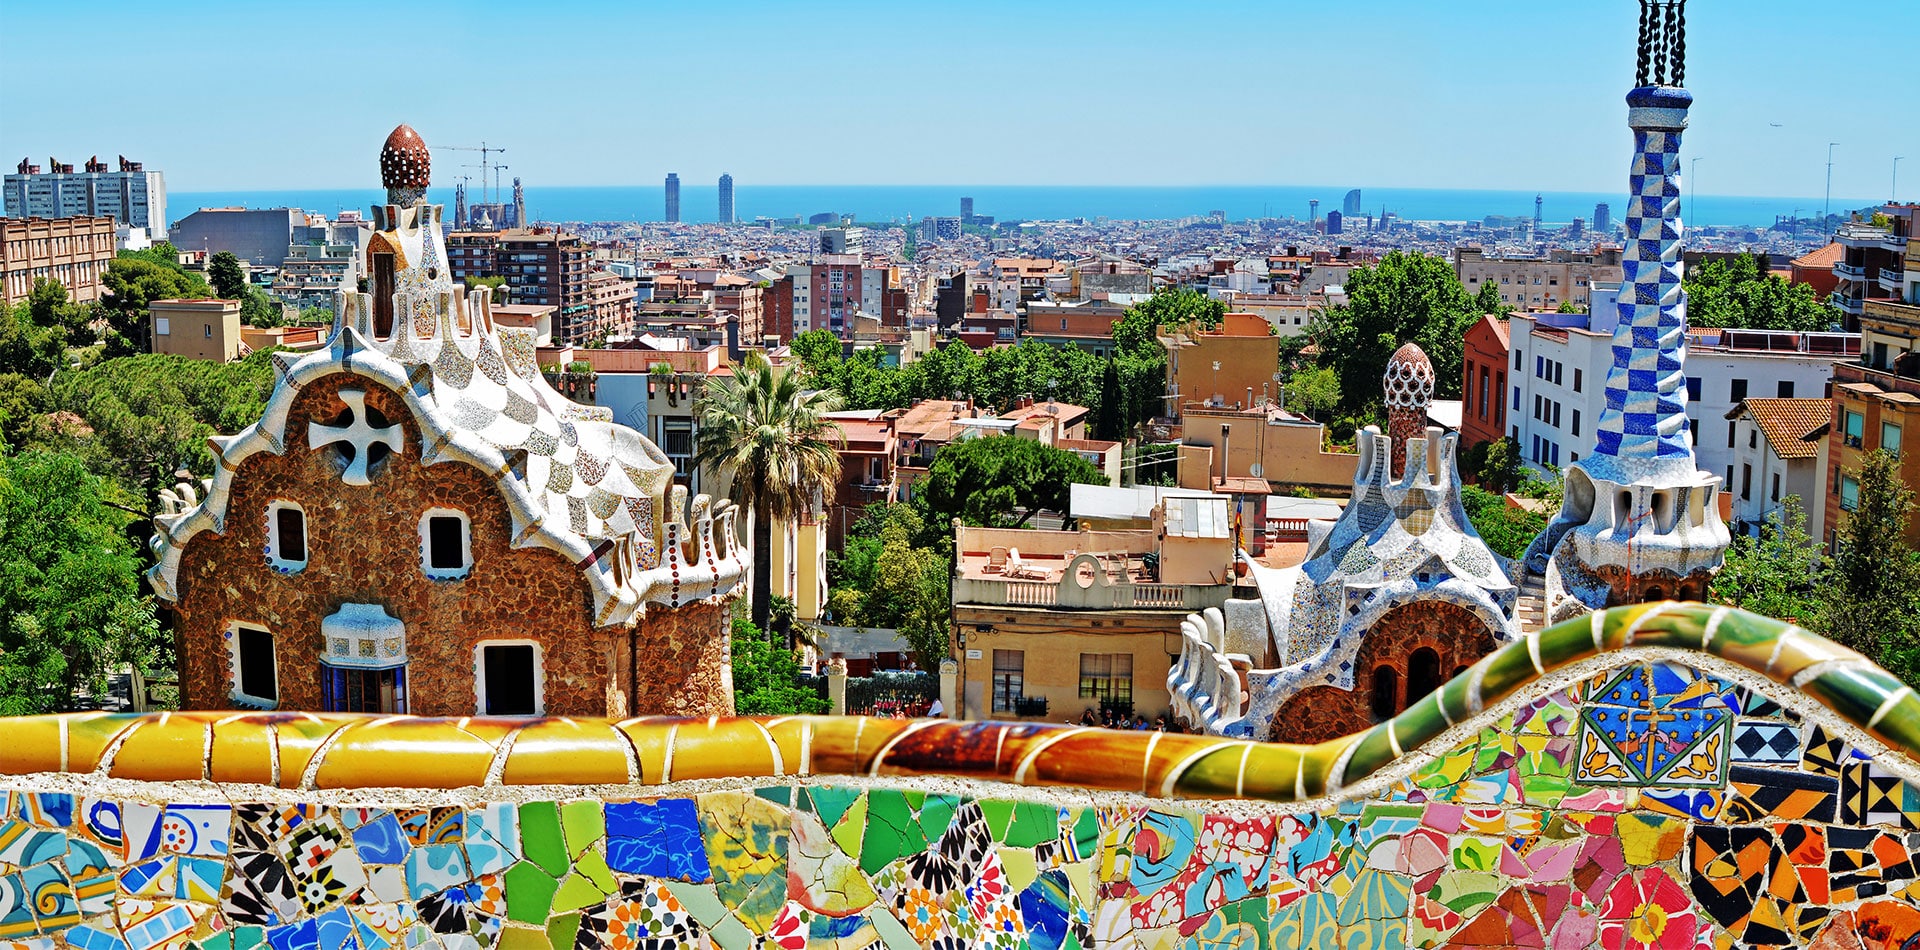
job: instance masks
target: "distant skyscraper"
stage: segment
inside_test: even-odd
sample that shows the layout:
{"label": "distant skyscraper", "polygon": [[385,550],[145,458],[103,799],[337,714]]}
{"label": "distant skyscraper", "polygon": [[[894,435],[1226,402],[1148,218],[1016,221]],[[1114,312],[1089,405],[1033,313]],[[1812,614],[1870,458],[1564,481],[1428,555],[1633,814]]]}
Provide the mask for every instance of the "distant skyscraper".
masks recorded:
{"label": "distant skyscraper", "polygon": [[1610,233],[1611,225],[1610,205],[1604,202],[1596,204],[1593,216],[1593,229],[1604,237]]}
{"label": "distant skyscraper", "polygon": [[50,159],[47,172],[23,158],[16,173],[4,176],[4,214],[15,218],[40,217],[48,219],[88,215],[112,217],[118,227],[145,228],[149,237],[155,241],[167,238],[166,189],[162,172],[144,170],[142,163],[130,161],[121,156],[116,171],[95,157],[85,163],[85,172],[75,173],[73,165]]}
{"label": "distant skyscraper", "polygon": [[1317,223],[1319,219],[1318,206],[1320,202],[1318,199],[1310,199],[1310,209],[1309,224]]}
{"label": "distant skyscraper", "polygon": [[513,213],[511,226],[525,228],[529,223],[527,217],[525,200],[520,178],[516,176],[513,180],[512,204]]}
{"label": "distant skyscraper", "polygon": [[974,198],[966,195],[960,198],[960,215],[963,223],[971,223],[974,216]]}
{"label": "distant skyscraper", "polygon": [[1570,228],[1570,239],[1577,240],[1581,238],[1584,230],[1584,219],[1576,217],[1572,221]]}
{"label": "distant skyscraper", "polygon": [[1330,211],[1327,216],[1326,234],[1331,235],[1337,235],[1342,233],[1344,215],[1339,211]]}
{"label": "distant skyscraper", "polygon": [[1543,196],[1537,193],[1535,201],[1535,210],[1533,218],[1533,228],[1536,233],[1541,230],[1543,217]]}
{"label": "distant skyscraper", "polygon": [[681,205],[680,180],[677,173],[669,173],[665,180],[665,221],[669,223],[678,223],[681,219]]}
{"label": "distant skyscraper", "polygon": [[1352,217],[1362,213],[1362,193],[1360,189],[1352,189],[1344,196],[1341,212],[1345,217]]}
{"label": "distant skyscraper", "polygon": [[718,222],[724,224],[730,224],[736,222],[734,180],[730,174],[724,174],[719,177],[718,188]]}

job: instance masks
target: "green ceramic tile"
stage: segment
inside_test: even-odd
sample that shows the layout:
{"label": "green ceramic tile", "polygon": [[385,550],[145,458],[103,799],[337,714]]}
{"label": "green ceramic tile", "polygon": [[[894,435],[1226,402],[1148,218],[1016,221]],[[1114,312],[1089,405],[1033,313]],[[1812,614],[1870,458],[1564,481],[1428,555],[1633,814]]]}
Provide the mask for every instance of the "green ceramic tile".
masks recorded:
{"label": "green ceramic tile", "polygon": [[1045,803],[1021,802],[1015,805],[1012,821],[1003,843],[1011,847],[1029,847],[1056,839],[1059,834],[1059,817],[1057,807]]}
{"label": "green ceramic tile", "polygon": [[1344,739],[1313,746],[1302,758],[1301,771],[1301,784],[1306,797],[1316,797],[1326,793],[1328,779],[1331,774],[1333,764],[1339,757],[1347,744]]}
{"label": "green ceramic tile", "polygon": [[1539,652],[1543,665],[1549,669],[1570,664],[1599,653],[1594,641],[1591,620],[1585,616],[1545,628],[1537,634]]}
{"label": "green ceramic tile", "polygon": [[597,849],[577,857],[574,865],[576,873],[583,875],[604,894],[612,894],[616,889],[617,885],[607,864],[603,853]]}
{"label": "green ceramic tile", "polygon": [[1395,757],[1388,735],[1388,723],[1375,726],[1363,733],[1345,767],[1342,777],[1343,784],[1351,784],[1365,778],[1393,761]]}
{"label": "green ceramic tile", "polygon": [[1829,668],[1803,685],[1802,691],[1812,696],[1855,724],[1865,725],[1888,697],[1902,685],[1900,681],[1876,667],[1860,666]]}
{"label": "green ceramic tile", "polygon": [[1098,816],[1094,808],[1078,809],[1078,816],[1072,819],[1071,829],[1076,853],[1082,856],[1092,856],[1098,849],[1099,835]]}
{"label": "green ceramic tile", "polygon": [[792,807],[794,789],[790,786],[776,786],[755,789],[755,794],[760,797],[786,807]]}
{"label": "green ceramic tile", "polygon": [[840,820],[841,816],[861,798],[861,789],[827,786],[807,788],[806,795],[814,812],[826,826],[832,827]]}
{"label": "green ceramic tile", "polygon": [[676,881],[662,881],[663,886],[672,894],[703,927],[713,927],[723,919],[728,919],[728,909],[718,896],[713,885],[693,884]]}
{"label": "green ceramic tile", "polygon": [[1509,695],[1515,690],[1537,677],[1525,643],[1509,644],[1495,653],[1487,662],[1486,671],[1481,681],[1480,698],[1483,705],[1489,705]]}
{"label": "green ceramic tile", "polygon": [[867,915],[887,950],[921,950],[921,945],[901,923],[885,908],[877,906]]}
{"label": "green ceramic tile", "polygon": [[846,810],[837,823],[831,826],[830,834],[842,852],[850,856],[857,856],[861,854],[867,821],[867,806],[865,798],[859,798]]}
{"label": "green ceramic tile", "polygon": [[603,901],[612,892],[611,888],[603,890],[584,874],[575,873],[559,883],[556,893],[551,897],[551,910],[563,912],[577,911],[583,908]]}
{"label": "green ceramic tile", "polygon": [[233,950],[255,950],[266,945],[265,934],[265,928],[256,926],[240,926],[231,929],[232,946]]}
{"label": "green ceramic tile", "polygon": [[541,930],[512,927],[502,929],[495,944],[496,950],[550,950],[549,935]]}
{"label": "green ceramic tile", "polygon": [[927,842],[914,820],[913,811],[904,794],[896,790],[876,789],[867,795],[868,818],[859,858],[861,869],[871,875],[895,860],[924,850]]}
{"label": "green ceramic tile", "polygon": [[1454,723],[1462,722],[1471,717],[1475,711],[1471,704],[1470,683],[1470,669],[1450,680],[1439,689],[1440,700],[1443,704],[1447,714]]}
{"label": "green ceramic tile", "polygon": [[203,940],[195,942],[193,945],[201,950],[232,950],[232,933],[223,931],[210,936]]}
{"label": "green ceramic tile", "polygon": [[552,801],[522,803],[518,810],[518,825],[521,849],[525,857],[536,863],[551,877],[556,879],[564,875],[569,868],[569,857],[560,821],[559,810]]}
{"label": "green ceramic tile", "polygon": [[1892,747],[1906,752],[1910,756],[1920,760],[1920,696],[1910,693],[1890,710],[1870,732]]}
{"label": "green ceramic tile", "polygon": [[1395,734],[1403,751],[1411,752],[1447,730],[1449,726],[1440,708],[1441,692],[1436,691],[1424,697],[1394,719]]}
{"label": "green ceramic tile", "polygon": [[1699,606],[1668,607],[1643,624],[1635,638],[1634,646],[1665,647],[1699,650],[1705,636],[1706,626],[1712,612],[1711,608]]}
{"label": "green ceramic tile", "polygon": [[755,936],[749,928],[734,917],[727,916],[707,930],[707,935],[723,950],[749,950],[756,945]]}
{"label": "green ceramic tile", "polygon": [[571,947],[575,945],[575,940],[580,922],[580,914],[576,912],[558,915],[548,923],[547,930],[550,946],[556,948]]}
{"label": "green ceramic tile", "polygon": [[930,842],[936,841],[947,828],[959,804],[959,797],[951,795],[929,795],[919,809],[917,822],[922,836]]}
{"label": "green ceramic tile", "polygon": [[509,919],[527,924],[543,924],[547,921],[559,883],[558,879],[530,860],[516,863],[504,873],[504,883]]}
{"label": "green ceramic tile", "polygon": [[1013,815],[1014,802],[1004,799],[979,799],[978,803],[988,825],[991,836],[994,841],[1003,843]]}
{"label": "green ceramic tile", "polygon": [[1176,778],[1175,787],[1183,795],[1197,797],[1231,797],[1237,793],[1244,753],[1242,747],[1229,744],[1217,747],[1191,763]]}
{"label": "green ceramic tile", "polygon": [[567,846],[571,856],[577,859],[605,834],[603,805],[597,801],[583,800],[566,802],[560,809],[562,823],[564,827]]}
{"label": "green ceramic tile", "polygon": [[901,793],[911,808],[917,811],[924,804],[926,797],[926,793],[922,791],[909,789]]}

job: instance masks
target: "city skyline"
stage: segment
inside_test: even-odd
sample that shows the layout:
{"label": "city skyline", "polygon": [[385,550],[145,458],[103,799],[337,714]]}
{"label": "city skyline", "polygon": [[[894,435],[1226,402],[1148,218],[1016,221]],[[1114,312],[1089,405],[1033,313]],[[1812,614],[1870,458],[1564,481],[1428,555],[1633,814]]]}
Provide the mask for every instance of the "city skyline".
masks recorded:
{"label": "city skyline", "polygon": [[[532,186],[657,184],[669,170],[706,181],[724,169],[753,184],[1250,185],[1348,181],[1368,187],[1604,191],[1617,179],[1619,83],[1632,72],[1631,26],[1611,4],[1544,5],[1508,0],[1453,6],[1374,0],[1358,8],[1221,6],[1205,17],[1177,18],[1138,4],[1017,9],[1000,3],[907,7],[843,4],[832,18],[773,4],[744,4],[730,21],[684,10],[569,3],[560,16],[514,17],[506,4],[417,4],[398,14],[355,1],[324,22],[301,20],[297,35],[330,66],[331,132],[309,140],[311,123],[274,107],[283,87],[275,82],[232,83],[233,76],[285,73],[286,47],[262,41],[291,15],[216,2],[194,18],[157,19],[126,3],[100,5],[99,40],[166,50],[211,43],[223,56],[168,58],[175,88],[221,88],[224,110],[251,117],[242,147],[160,110],[73,111],[46,97],[8,102],[0,129],[0,156],[82,161],[90,154],[124,154],[167,172],[169,187],[182,192],[350,187],[365,174],[350,143],[408,121],[432,143],[506,145],[503,161]],[[1701,100],[1690,135],[1699,195],[1804,195],[1824,192],[1828,142],[1834,142],[1833,195],[1887,196],[1896,155],[1920,155],[1920,133],[1886,118],[1877,95],[1846,96],[1832,56],[1811,51],[1847,43],[1847,62],[1898,62],[1900,38],[1920,30],[1920,7],[1886,0],[1850,8],[1847,18],[1807,17],[1783,3],[1695,7],[1690,55]],[[365,26],[384,15],[431,21],[453,50],[485,50],[501,22],[512,22],[517,60],[563,59],[568,81],[649,91],[641,102],[672,101],[677,135],[648,136],[649,123],[583,123],[588,112],[550,108],[525,69],[475,70],[461,86],[396,98],[392,66],[422,57],[417,46]],[[855,49],[849,83],[862,105],[828,131],[801,109],[779,108],[798,75],[824,68],[821,49]],[[1042,116],[1069,134],[1014,136],[1004,148],[967,148],[970,113],[986,123],[1009,108]],[[0,40],[0,81],[17,90],[43,85],[57,53]],[[142,79],[140,61],[124,58],[70,79],[75,92],[108,95]],[[9,8],[10,37],[47,35],[61,20],[53,9]],[[788,147],[740,150],[735,139],[746,107],[759,140]],[[457,179],[468,155],[436,152],[436,180]],[[1208,68],[1164,70],[1171,49]],[[1170,116],[1198,117],[1196,102],[1214,117],[1199,125],[1171,123]],[[635,53],[632,35],[676,38]],[[969,19],[997,24],[991,32],[953,28]],[[849,122],[861,148],[844,148]],[[475,94],[497,112],[474,111]],[[1225,29],[1266,22],[1278,29]]]}

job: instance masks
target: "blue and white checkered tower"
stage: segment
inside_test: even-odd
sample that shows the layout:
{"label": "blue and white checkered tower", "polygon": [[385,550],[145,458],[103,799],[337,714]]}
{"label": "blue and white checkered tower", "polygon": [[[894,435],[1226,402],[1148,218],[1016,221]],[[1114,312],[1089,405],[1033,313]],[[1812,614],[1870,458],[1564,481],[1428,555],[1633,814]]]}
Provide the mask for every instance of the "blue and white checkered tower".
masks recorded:
{"label": "blue and white checkered tower", "polygon": [[1700,599],[1720,564],[1730,536],[1716,509],[1720,479],[1698,469],[1686,409],[1686,296],[1682,285],[1684,232],[1681,216],[1680,143],[1692,97],[1684,88],[1684,0],[1641,0],[1638,78],[1627,100],[1635,143],[1618,320],[1612,343],[1614,361],[1606,381],[1606,403],[1596,424],[1594,448],[1567,469],[1563,509],[1528,549],[1527,572],[1545,575],[1547,617],[1554,621],[1606,606],[1672,597]]}

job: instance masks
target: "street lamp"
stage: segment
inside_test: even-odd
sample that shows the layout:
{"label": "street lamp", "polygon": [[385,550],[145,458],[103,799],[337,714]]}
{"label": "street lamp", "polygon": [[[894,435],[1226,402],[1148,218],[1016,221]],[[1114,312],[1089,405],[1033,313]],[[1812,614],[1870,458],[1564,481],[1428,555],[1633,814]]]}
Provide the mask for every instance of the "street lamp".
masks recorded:
{"label": "street lamp", "polygon": [[1698,162],[1702,160],[1704,156],[1697,156],[1692,158],[1689,165],[1687,186],[1688,184],[1687,208],[1683,210],[1683,218],[1691,217],[1693,213],[1693,200],[1697,193],[1696,179]]}
{"label": "street lamp", "polygon": [[1823,218],[1822,225],[1824,229],[1826,219],[1830,214],[1831,184],[1831,173],[1833,165],[1833,149],[1840,143],[1830,142],[1828,146],[1828,157],[1826,165],[1826,193],[1823,208]]}

